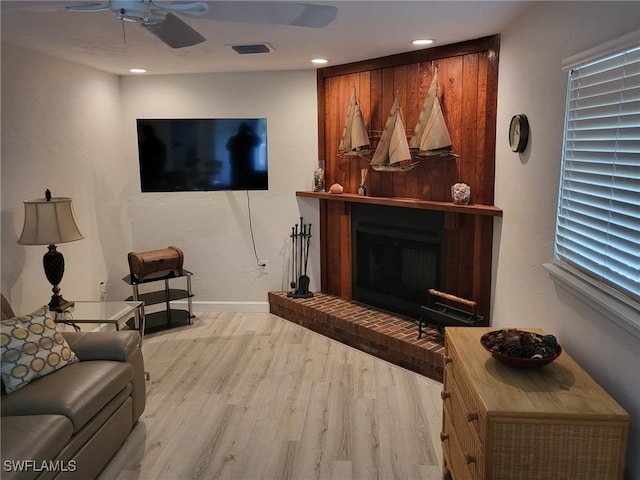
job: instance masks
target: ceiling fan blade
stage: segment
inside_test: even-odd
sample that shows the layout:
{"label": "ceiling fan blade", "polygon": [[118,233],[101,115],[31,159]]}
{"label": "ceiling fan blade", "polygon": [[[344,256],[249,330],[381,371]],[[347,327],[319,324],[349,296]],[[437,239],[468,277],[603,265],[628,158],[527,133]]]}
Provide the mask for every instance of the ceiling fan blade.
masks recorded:
{"label": "ceiling fan blade", "polygon": [[39,13],[51,13],[65,10],[65,5],[58,2],[46,1],[23,1],[17,0],[19,1],[2,0],[0,3],[1,5],[2,13],[9,11],[19,11]]}
{"label": "ceiling fan blade", "polygon": [[234,22],[261,24],[288,25],[306,27],[321,28],[325,27],[335,20],[337,16],[337,7],[331,6],[293,2],[275,1],[217,1],[210,3],[208,17],[218,20]]}
{"label": "ceiling fan blade", "polygon": [[152,25],[143,25],[144,28],[148,30],[169,46],[172,48],[181,48],[203,43],[206,39],[195,30],[172,13],[168,13],[164,22]]}
{"label": "ceiling fan blade", "polygon": [[151,0],[151,3],[156,7],[163,10],[191,16],[203,16],[207,14],[209,10],[209,6],[207,3],[199,1],[195,2],[174,2],[155,0]]}
{"label": "ceiling fan blade", "polygon": [[290,24],[297,26],[319,28],[324,28],[334,21],[337,17],[337,7],[313,4],[305,4],[305,8],[301,15],[300,15]]}
{"label": "ceiling fan blade", "polygon": [[103,2],[91,2],[66,6],[65,8],[67,11],[80,12],[88,12],[108,10],[111,8],[108,1]]}

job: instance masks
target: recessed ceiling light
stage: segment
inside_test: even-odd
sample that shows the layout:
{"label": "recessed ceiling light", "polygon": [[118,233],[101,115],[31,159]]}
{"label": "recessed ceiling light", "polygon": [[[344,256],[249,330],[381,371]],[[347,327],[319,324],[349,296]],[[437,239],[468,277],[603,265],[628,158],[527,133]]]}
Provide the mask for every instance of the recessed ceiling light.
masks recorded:
{"label": "recessed ceiling light", "polygon": [[129,71],[132,73],[145,73],[146,71],[146,69],[140,68],[131,68]]}
{"label": "recessed ceiling light", "polygon": [[311,62],[315,64],[324,64],[328,63],[328,59],[322,58],[316,58],[311,60]]}
{"label": "recessed ceiling light", "polygon": [[434,43],[434,40],[432,39],[416,39],[412,40],[412,42],[413,45],[428,45]]}

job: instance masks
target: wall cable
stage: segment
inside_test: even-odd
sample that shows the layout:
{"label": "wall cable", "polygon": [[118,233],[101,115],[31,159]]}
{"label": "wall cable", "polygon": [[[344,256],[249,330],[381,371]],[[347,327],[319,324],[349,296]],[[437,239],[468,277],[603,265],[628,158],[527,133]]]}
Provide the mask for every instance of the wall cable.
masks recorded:
{"label": "wall cable", "polygon": [[254,254],[256,262],[259,267],[264,267],[266,263],[261,263],[258,256],[256,248],[255,239],[253,230],[252,226],[251,209],[249,191],[246,191],[249,225],[251,236]]}

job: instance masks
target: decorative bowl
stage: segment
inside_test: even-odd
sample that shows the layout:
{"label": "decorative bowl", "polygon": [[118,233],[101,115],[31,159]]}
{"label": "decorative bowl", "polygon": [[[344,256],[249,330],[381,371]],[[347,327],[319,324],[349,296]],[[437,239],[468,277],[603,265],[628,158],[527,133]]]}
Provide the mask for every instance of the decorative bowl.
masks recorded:
{"label": "decorative bowl", "polygon": [[562,352],[562,347],[557,343],[552,347],[547,346],[542,348],[544,355],[539,358],[526,358],[509,355],[503,351],[499,342],[496,342],[496,335],[501,334],[508,336],[518,336],[525,334],[531,337],[542,346],[544,336],[533,332],[529,332],[515,329],[503,329],[484,333],[480,340],[481,345],[497,360],[506,365],[518,368],[537,368],[542,367],[554,361]]}

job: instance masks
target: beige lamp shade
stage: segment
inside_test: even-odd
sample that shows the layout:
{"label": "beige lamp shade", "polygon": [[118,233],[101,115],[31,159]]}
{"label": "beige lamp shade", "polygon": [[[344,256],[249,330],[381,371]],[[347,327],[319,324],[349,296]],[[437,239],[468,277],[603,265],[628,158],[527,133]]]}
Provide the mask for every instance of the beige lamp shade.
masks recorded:
{"label": "beige lamp shade", "polygon": [[24,202],[25,210],[25,219],[22,233],[17,243],[24,245],[49,245],[70,242],[85,238],[84,234],[80,231],[73,208],[71,198],[58,197],[48,200],[44,198]]}

